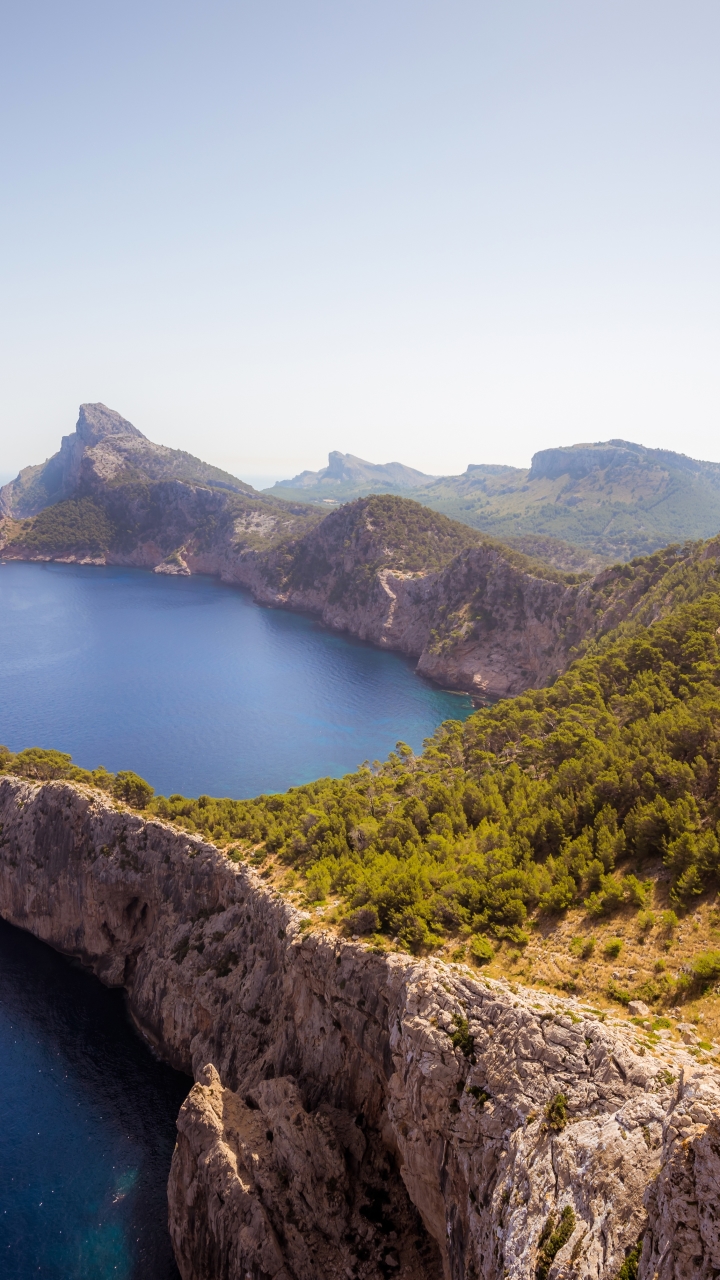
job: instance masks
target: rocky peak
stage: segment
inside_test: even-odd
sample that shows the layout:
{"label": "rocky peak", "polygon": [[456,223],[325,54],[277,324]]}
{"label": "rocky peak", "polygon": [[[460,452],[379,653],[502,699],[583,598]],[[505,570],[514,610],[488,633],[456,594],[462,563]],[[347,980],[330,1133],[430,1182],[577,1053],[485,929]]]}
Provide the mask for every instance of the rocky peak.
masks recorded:
{"label": "rocky peak", "polygon": [[533,456],[528,481],[546,478],[553,479],[566,475],[573,480],[579,480],[593,472],[624,467],[660,468],[686,472],[717,475],[720,469],[717,464],[699,461],[682,454],[662,449],[650,449],[638,444],[620,439],[613,439],[608,441],[550,448],[538,452]]}
{"label": "rocky peak", "polygon": [[115,437],[122,436],[145,440],[146,438],[140,431],[118,413],[110,409],[102,403],[81,404],[76,429],[77,435],[86,447],[92,447],[107,437]]}

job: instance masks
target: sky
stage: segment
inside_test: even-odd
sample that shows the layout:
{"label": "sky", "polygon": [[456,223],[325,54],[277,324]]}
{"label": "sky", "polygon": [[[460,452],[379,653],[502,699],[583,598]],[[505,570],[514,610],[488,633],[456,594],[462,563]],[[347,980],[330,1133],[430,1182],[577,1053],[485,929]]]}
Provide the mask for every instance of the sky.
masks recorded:
{"label": "sky", "polygon": [[0,475],[49,456],[76,421],[79,402],[102,400],[159,442],[188,450],[245,478],[273,478],[324,465],[332,448],[380,462],[396,459],[433,474],[454,474],[480,461],[526,465],[539,447],[620,437],[720,461],[720,165],[719,7],[716,0],[472,0],[202,0],[123,0],[5,0],[0,24]]}

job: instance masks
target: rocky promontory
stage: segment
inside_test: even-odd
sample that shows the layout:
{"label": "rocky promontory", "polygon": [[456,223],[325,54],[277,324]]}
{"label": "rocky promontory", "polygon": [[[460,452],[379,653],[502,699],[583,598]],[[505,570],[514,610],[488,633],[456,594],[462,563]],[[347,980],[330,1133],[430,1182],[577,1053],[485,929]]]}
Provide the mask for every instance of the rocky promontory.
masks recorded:
{"label": "rocky promontory", "polygon": [[487,980],[466,968],[378,951],[327,932],[308,931],[302,916],[253,872],[197,838],[128,810],[90,788],[59,782],[38,784],[6,775],[0,781],[0,914],[83,963],[109,985],[123,986],[137,1027],[167,1060],[193,1074],[196,1082],[182,1108],[169,1182],[170,1229],[182,1280],[316,1280],[323,1276],[439,1280],[522,1278],[613,1280],[640,1242],[640,1280],[713,1277],[720,1269],[720,1077],[681,1048],[641,1046],[630,1023],[604,1018],[576,1002]]}

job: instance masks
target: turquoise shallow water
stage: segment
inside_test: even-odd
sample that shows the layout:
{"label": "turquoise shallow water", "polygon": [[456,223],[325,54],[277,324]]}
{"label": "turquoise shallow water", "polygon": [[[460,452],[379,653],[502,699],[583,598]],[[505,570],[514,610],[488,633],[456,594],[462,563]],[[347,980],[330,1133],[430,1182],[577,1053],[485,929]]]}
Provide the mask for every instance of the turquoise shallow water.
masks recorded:
{"label": "turquoise shallow water", "polygon": [[416,749],[444,718],[464,718],[472,710],[469,698],[445,692],[419,678],[406,658],[327,631],[309,617],[256,606],[247,594],[205,577],[171,578],[133,569],[11,563],[0,564],[0,740],[14,750],[34,744],[68,751],[83,767],[133,768],[159,791],[244,797],[352,770],[365,759],[384,758],[400,738]]}
{"label": "turquoise shallow water", "polygon": [[[417,749],[443,718],[467,716],[471,703],[422,682],[403,658],[327,632],[307,617],[259,608],[243,593],[206,578],[168,578],[126,569],[0,563],[0,740],[15,750],[33,744],[68,750],[80,765],[136,769],[160,791],[246,796],[352,770],[365,758],[382,758],[401,738]],[[36,941],[0,921],[0,1277],[13,1280],[178,1280],[166,1227],[166,1184],[179,1106],[191,1082],[153,1060],[125,1017],[123,998]]]}

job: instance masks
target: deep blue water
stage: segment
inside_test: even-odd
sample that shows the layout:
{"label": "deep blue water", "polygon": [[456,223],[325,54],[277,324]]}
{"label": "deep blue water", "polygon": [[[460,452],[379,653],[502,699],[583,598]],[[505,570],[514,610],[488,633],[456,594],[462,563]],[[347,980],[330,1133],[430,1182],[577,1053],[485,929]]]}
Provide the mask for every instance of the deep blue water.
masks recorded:
{"label": "deep blue water", "polygon": [[131,1028],[120,991],[111,991],[36,940],[0,921],[0,1276],[12,1280],[178,1280],[167,1230],[166,1182],[175,1138],[175,1117],[192,1081],[156,1061]]}
{"label": "deep blue water", "polygon": [[[256,607],[246,594],[206,578],[170,578],[127,569],[9,563],[0,566],[0,740],[14,750],[34,744],[66,750],[84,767],[132,768],[162,792],[246,796],[353,769],[364,759],[383,758],[401,738],[417,749],[443,718],[467,716],[471,703],[424,683],[403,658],[330,633],[306,617]],[[179,1106],[191,1082],[155,1061],[126,1019],[123,999],[32,938],[0,922],[0,1277],[10,1280],[177,1280],[166,1225],[166,1185]]]}
{"label": "deep blue water", "polygon": [[0,564],[0,741],[15,751],[34,744],[68,751],[81,766],[136,770],[162,793],[226,795],[239,798],[296,785],[327,774],[341,776],[367,759],[384,758],[400,738],[416,749],[444,718],[464,718],[472,710],[469,698],[444,692],[418,677],[407,659],[327,631],[309,617],[257,606],[246,593],[205,577],[173,578],[125,568],[8,563]]}

